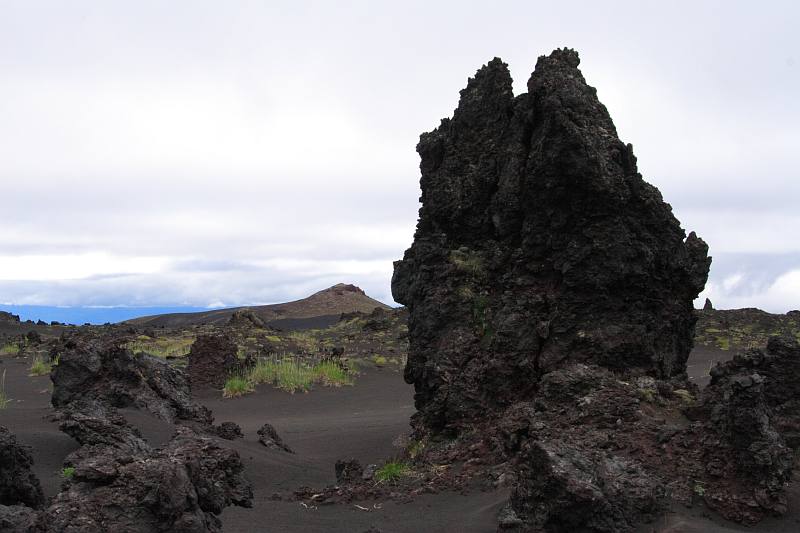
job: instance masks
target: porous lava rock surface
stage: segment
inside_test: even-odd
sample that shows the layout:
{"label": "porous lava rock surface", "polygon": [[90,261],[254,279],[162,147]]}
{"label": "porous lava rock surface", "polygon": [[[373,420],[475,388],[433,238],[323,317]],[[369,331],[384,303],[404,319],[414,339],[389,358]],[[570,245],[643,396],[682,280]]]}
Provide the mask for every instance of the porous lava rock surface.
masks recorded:
{"label": "porous lava rock surface", "polygon": [[257,432],[259,442],[266,447],[275,450],[281,450],[288,453],[295,453],[282,439],[275,428],[270,423],[265,423]]}
{"label": "porous lava rock surface", "polygon": [[706,243],[692,232],[687,236],[656,188],[642,180],[631,145],[621,142],[608,112],[580,72],[578,53],[562,48],[540,58],[528,82],[528,92],[514,97],[508,66],[496,57],[468,81],[452,118],[442,120],[437,129],[421,135],[417,150],[420,156],[422,201],[414,243],[396,264],[392,283],[393,299],[409,307],[410,350],[404,378],[414,384],[418,423],[434,431],[457,428],[465,421],[534,395],[542,376],[569,363],[582,362],[619,370],[636,369],[655,378],[668,378],[684,374],[696,320],[692,303],[704,286],[711,261]]}
{"label": "porous lava rock surface", "polygon": [[187,371],[191,387],[195,389],[206,388],[222,388],[228,375],[239,363],[237,355],[238,347],[227,335],[219,334],[215,335],[200,335],[193,344],[188,355],[188,364]]}
{"label": "porous lava rock surface", "polygon": [[181,531],[193,532],[222,531],[221,523],[217,516],[228,505],[252,506],[252,489],[242,475],[243,467],[236,451],[219,446],[211,439],[197,434],[189,428],[180,427],[176,436],[165,447],[145,453],[130,455],[108,446],[93,447],[89,456],[78,462],[65,490],[60,493],[38,519],[37,524],[45,531],[108,531],[112,530],[158,532]]}
{"label": "porous lava rock surface", "polygon": [[800,346],[794,338],[774,337],[767,342],[766,350],[750,350],[714,367],[711,371],[711,383],[703,391],[700,404],[688,414],[697,421],[681,436],[687,439],[695,459],[703,468],[695,470],[695,478],[703,480],[703,495],[706,503],[726,518],[749,524],[755,524],[768,514],[782,514],[788,509],[784,489],[791,479],[794,455],[800,445],[798,434],[800,422]]}
{"label": "porous lava rock surface", "polygon": [[0,426],[0,504],[5,506],[22,505],[33,508],[39,508],[44,502],[44,496],[39,481],[31,470],[33,461],[30,451],[27,447],[19,443],[14,435],[5,426]]}
{"label": "porous lava rock surface", "polygon": [[117,408],[132,407],[148,411],[165,421],[173,422],[177,420],[194,421],[207,426],[213,421],[212,413],[206,408],[192,402],[188,383],[185,373],[162,360],[146,354],[134,354],[114,340],[75,339],[67,342],[51,377],[53,384],[52,403],[55,408],[63,408],[75,401],[93,399]]}
{"label": "porous lava rock surface", "polygon": [[[17,505],[0,507],[0,524],[10,531],[51,532],[105,532],[109,531],[166,532],[218,532],[223,529],[218,516],[227,505],[252,506],[252,487],[244,476],[243,465],[237,452],[221,444],[209,410],[191,402],[188,382],[183,372],[152,356],[135,355],[121,346],[118,339],[73,339],[68,341],[51,376],[53,387],[52,401],[61,430],[75,439],[81,446],[66,457],[64,463],[70,470],[61,492],[45,507],[34,513]],[[155,449],[126,418],[121,408],[144,411],[174,426],[175,433],[169,442]]]}
{"label": "porous lava rock surface", "polygon": [[498,58],[486,64],[467,84],[454,115],[420,138],[422,205],[413,245],[395,265],[392,287],[395,300],[408,306],[410,351],[404,379],[414,385],[417,413],[411,421],[422,452],[414,461],[419,465],[460,463],[464,477],[479,471],[512,490],[498,523],[502,531],[630,531],[662,514],[671,500],[689,505],[700,499],[727,518],[748,524],[786,510],[785,487],[791,478],[792,448],[798,436],[799,352],[796,341],[771,339],[765,352],[751,352],[713,370],[711,385],[702,394],[685,373],[697,316],[692,303],[705,286],[711,260],[706,243],[692,232],[688,237],[657,190],[640,176],[631,146],[620,141],[608,113],[578,69],[578,54],[563,48],[539,59],[524,94],[514,97],[508,67]]}

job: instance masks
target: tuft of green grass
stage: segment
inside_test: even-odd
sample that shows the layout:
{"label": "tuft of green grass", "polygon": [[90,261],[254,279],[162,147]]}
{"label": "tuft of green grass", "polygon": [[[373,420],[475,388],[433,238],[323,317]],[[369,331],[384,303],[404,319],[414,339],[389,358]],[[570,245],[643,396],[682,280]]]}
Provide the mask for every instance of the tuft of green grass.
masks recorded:
{"label": "tuft of green grass", "polygon": [[677,389],[673,391],[673,394],[679,398],[684,406],[692,406],[695,402],[695,398],[690,392],[685,389]]}
{"label": "tuft of green grass", "polygon": [[66,479],[71,479],[74,475],[76,470],[74,466],[68,466],[61,469],[61,476]]}
{"label": "tuft of green grass", "polygon": [[271,342],[274,343],[279,343],[281,342],[281,338],[277,336],[271,335],[269,335],[265,337],[266,340]]}
{"label": "tuft of green grass", "polygon": [[704,496],[706,491],[705,487],[702,482],[698,481],[697,480],[693,486],[693,492],[699,496],[702,497]]}
{"label": "tuft of green grass", "polygon": [[408,455],[412,460],[420,456],[424,451],[426,447],[426,443],[422,440],[412,440],[406,448]]}
{"label": "tuft of green grass", "polygon": [[253,392],[254,388],[253,383],[249,380],[247,376],[239,374],[232,374],[225,382],[223,389],[223,397],[228,398],[236,397]]}
{"label": "tuft of green grass", "polygon": [[381,355],[374,355],[372,359],[375,364],[379,366],[383,366],[387,364],[389,360],[385,357]]}
{"label": "tuft of green grass", "polygon": [[8,397],[5,390],[5,383],[6,371],[4,370],[2,375],[2,379],[0,379],[0,410],[6,409],[11,401]]}
{"label": "tuft of green grass", "polygon": [[272,360],[261,360],[256,363],[250,371],[249,376],[251,381],[255,384],[267,383],[291,393],[298,391],[308,391],[315,380],[315,376],[310,368],[300,363],[297,359],[291,358],[292,359]]}
{"label": "tuft of green grass", "polygon": [[410,468],[405,462],[399,461],[391,461],[386,463],[376,471],[374,477],[379,482],[395,483],[410,473]]}
{"label": "tuft of green grass", "polygon": [[352,385],[353,381],[352,376],[341,366],[332,361],[327,361],[316,364],[312,369],[317,378],[323,385],[339,387],[345,385]]}
{"label": "tuft of green grass", "polygon": [[311,366],[304,363],[295,357],[284,357],[283,359],[265,360],[259,360],[250,370],[248,374],[249,381],[254,385],[263,384],[269,384],[291,393],[299,391],[307,392],[316,382],[326,386],[335,386],[352,385],[353,381],[352,375],[348,373],[345,369],[333,362],[321,362]]}
{"label": "tuft of green grass", "polygon": [[450,262],[454,265],[457,270],[465,273],[475,278],[482,278],[486,273],[486,268],[483,258],[477,253],[472,251],[459,249],[450,251],[449,258]]}
{"label": "tuft of green grass", "polygon": [[15,343],[10,343],[0,347],[0,355],[18,355],[20,351],[19,345]]}
{"label": "tuft of green grass", "polygon": [[34,359],[32,364],[30,368],[30,376],[42,376],[49,375],[52,369],[52,365],[49,363],[37,357]]}
{"label": "tuft of green grass", "polygon": [[127,343],[125,346],[135,354],[143,353],[159,357],[185,357],[190,352],[191,347],[195,340],[195,336],[187,337],[160,337],[152,338],[142,335]]}

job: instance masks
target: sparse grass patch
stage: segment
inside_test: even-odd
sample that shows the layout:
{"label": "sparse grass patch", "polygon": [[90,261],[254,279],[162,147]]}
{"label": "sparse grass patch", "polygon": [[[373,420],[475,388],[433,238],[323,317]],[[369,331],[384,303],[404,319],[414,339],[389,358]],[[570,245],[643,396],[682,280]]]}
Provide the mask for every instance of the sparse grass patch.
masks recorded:
{"label": "sparse grass patch", "polygon": [[693,486],[693,492],[699,496],[699,497],[703,497],[704,496],[706,491],[705,487],[703,483],[699,481],[695,481],[694,485]]}
{"label": "sparse grass patch", "polygon": [[125,346],[135,354],[143,353],[159,357],[182,357],[187,356],[195,340],[195,337],[160,337],[152,338],[145,336],[139,336],[136,340],[128,342]]}
{"label": "sparse grass patch", "polygon": [[232,374],[226,381],[223,387],[223,397],[228,398],[236,397],[253,392],[254,388],[253,384],[246,375],[239,374]]}
{"label": "sparse grass patch", "polygon": [[405,462],[399,461],[391,461],[386,463],[375,472],[375,479],[379,482],[395,483],[410,473],[410,468]]}
{"label": "sparse grass patch", "polygon": [[265,360],[259,360],[250,370],[248,374],[249,381],[254,385],[266,383],[291,393],[299,391],[307,392],[314,383],[320,383],[326,386],[335,386],[352,385],[353,379],[346,369],[333,362],[321,362],[311,366],[304,363],[295,357],[284,357],[283,359]]}
{"label": "sparse grass patch", "polygon": [[425,442],[422,440],[412,440],[408,445],[406,449],[408,456],[412,459],[417,458],[424,450],[426,446]]}
{"label": "sparse grass patch", "polygon": [[256,364],[250,371],[249,376],[251,381],[255,384],[267,383],[288,392],[305,391],[309,390],[312,384],[315,380],[315,376],[311,369],[304,365],[294,358],[279,360],[260,360]]}
{"label": "sparse grass patch", "polygon": [[464,272],[476,278],[481,278],[486,274],[484,260],[478,253],[459,249],[460,250],[452,250],[449,255],[449,260],[459,271]]}
{"label": "sparse grass patch", "polygon": [[273,335],[269,335],[265,337],[266,340],[273,343],[279,343],[281,342],[281,338],[277,336]]}
{"label": "sparse grass patch", "polygon": [[0,355],[18,355],[20,351],[19,345],[15,343],[8,343],[0,348]]}
{"label": "sparse grass patch", "polygon": [[387,364],[389,360],[385,357],[381,355],[376,355],[372,357],[372,361],[377,365],[379,366],[383,366]]}
{"label": "sparse grass patch", "polygon": [[306,331],[293,331],[289,333],[288,338],[299,348],[307,352],[313,352],[318,340],[313,333],[316,330],[308,330]]}
{"label": "sparse grass patch", "polygon": [[637,392],[640,399],[648,403],[653,403],[655,400],[655,391],[651,389],[647,388],[638,388]]}
{"label": "sparse grass patch", "polygon": [[677,389],[673,391],[674,395],[678,397],[685,406],[691,406],[694,404],[695,400],[694,396],[690,392],[685,389]]}
{"label": "sparse grass patch", "polygon": [[52,365],[49,363],[37,357],[34,359],[32,364],[30,368],[30,376],[42,376],[49,375],[52,369]]}
{"label": "sparse grass patch", "polygon": [[68,466],[61,469],[61,476],[66,479],[71,479],[74,475],[76,470],[74,466]]}
{"label": "sparse grass patch", "polygon": [[323,385],[339,387],[345,385],[352,385],[353,382],[352,377],[342,366],[330,361],[326,361],[315,365],[312,370]]}
{"label": "sparse grass patch", "polygon": [[11,401],[8,397],[5,390],[5,382],[6,372],[7,371],[3,370],[2,377],[0,380],[0,410],[6,409]]}

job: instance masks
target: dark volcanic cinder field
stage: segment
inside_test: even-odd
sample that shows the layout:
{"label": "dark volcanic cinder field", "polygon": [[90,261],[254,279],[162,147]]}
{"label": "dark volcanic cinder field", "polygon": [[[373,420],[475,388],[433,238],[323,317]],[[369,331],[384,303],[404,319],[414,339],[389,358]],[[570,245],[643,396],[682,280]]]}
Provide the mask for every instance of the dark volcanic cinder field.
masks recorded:
{"label": "dark volcanic cinder field", "polygon": [[[334,465],[338,459],[356,458],[363,464],[378,464],[404,453],[403,447],[410,430],[408,421],[413,412],[413,388],[403,381],[401,359],[405,356],[403,320],[389,319],[387,329],[371,330],[375,325],[365,314],[356,315],[327,329],[307,331],[265,331],[288,345],[293,339],[320,339],[310,352],[334,343],[331,339],[357,347],[345,355],[358,373],[352,385],[336,387],[315,386],[310,392],[292,394],[269,384],[258,385],[252,393],[231,399],[223,398],[220,390],[205,389],[195,394],[195,399],[213,411],[216,422],[232,421],[240,426],[245,438],[220,442],[238,451],[254,491],[253,508],[230,507],[220,514],[226,532],[269,531],[367,531],[371,528],[386,532],[439,531],[491,532],[497,529],[497,517],[508,498],[509,488],[486,489],[479,482],[465,490],[443,490],[434,494],[422,493],[411,498],[395,495],[343,503],[315,503],[294,500],[293,493],[302,487],[320,488],[336,484]],[[34,354],[30,351],[25,356],[6,355],[2,357],[6,394],[12,401],[0,414],[0,424],[9,428],[22,443],[31,447],[34,463],[33,472],[41,482],[46,498],[55,497],[64,481],[63,460],[78,448],[78,442],[59,430],[50,402],[52,386],[49,376],[29,376]],[[691,507],[678,506],[664,513],[655,523],[640,527],[639,531],[795,531],[799,523],[800,493],[789,491],[789,513],[781,519],[767,519],[753,529],[712,517],[700,502]],[[161,446],[171,439],[175,426],[139,409],[122,409],[123,414],[153,446]],[[698,344],[688,362],[690,378],[701,384],[707,383],[709,366],[731,358],[733,351]],[[267,448],[258,441],[257,432],[265,422],[272,424],[294,454]],[[160,331],[161,346],[175,345],[192,330]],[[56,344],[60,329],[43,330],[44,345]],[[242,340],[263,334],[253,325],[239,332]],[[92,335],[108,335],[103,327],[83,328]],[[169,361],[181,367],[184,355]],[[237,335],[235,328],[222,328],[228,335]],[[22,333],[25,324],[10,328]],[[710,321],[701,317],[700,330]],[[139,343],[144,335],[134,335]]]}

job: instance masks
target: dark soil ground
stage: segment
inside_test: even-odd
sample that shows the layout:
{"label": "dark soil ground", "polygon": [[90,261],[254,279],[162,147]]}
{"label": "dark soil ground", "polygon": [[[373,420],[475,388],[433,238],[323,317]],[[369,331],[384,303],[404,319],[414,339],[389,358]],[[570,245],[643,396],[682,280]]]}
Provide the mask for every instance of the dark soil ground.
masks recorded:
{"label": "dark soil ground", "polygon": [[[256,495],[253,509],[227,508],[221,517],[226,532],[282,531],[291,532],[363,532],[371,529],[386,532],[494,532],[497,526],[497,514],[509,495],[503,489],[484,491],[477,487],[466,491],[421,495],[406,503],[400,498],[316,506],[290,499],[291,492],[303,486],[318,488],[335,484],[334,463],[339,459],[356,458],[363,464],[380,463],[402,452],[396,443],[409,431],[408,419],[413,412],[413,389],[402,380],[403,333],[395,328],[370,330],[362,319],[347,326],[334,326],[330,333],[312,332],[291,339],[294,349],[305,343],[309,352],[317,349],[317,345],[344,344],[350,354],[357,354],[373,364],[360,364],[354,386],[314,388],[311,392],[292,394],[261,384],[254,393],[233,399],[223,399],[219,390],[198,393],[196,399],[214,411],[215,422],[234,421],[242,427],[244,439],[225,442],[239,451]],[[56,495],[61,485],[62,459],[78,445],[50,420],[50,378],[28,376],[34,350],[25,357],[0,355],[0,375],[5,372],[5,394],[12,400],[6,409],[0,410],[0,424],[8,427],[25,444],[33,447],[34,469],[48,497]],[[800,483],[789,489],[789,514],[780,519],[768,519],[754,527],[747,528],[714,517],[702,504],[689,508],[679,506],[639,532],[791,532],[800,531]],[[708,371],[716,362],[729,359],[734,353],[709,343],[698,345],[689,360],[689,374],[702,388],[708,381]],[[139,412],[125,409],[123,413],[153,445],[168,441],[173,429],[170,425]],[[257,430],[265,423],[271,423],[295,454],[266,448],[258,442]],[[283,332],[243,333],[240,338],[252,342],[253,335],[280,336],[282,343],[290,341]],[[374,354],[385,353],[388,364],[374,364]]]}

